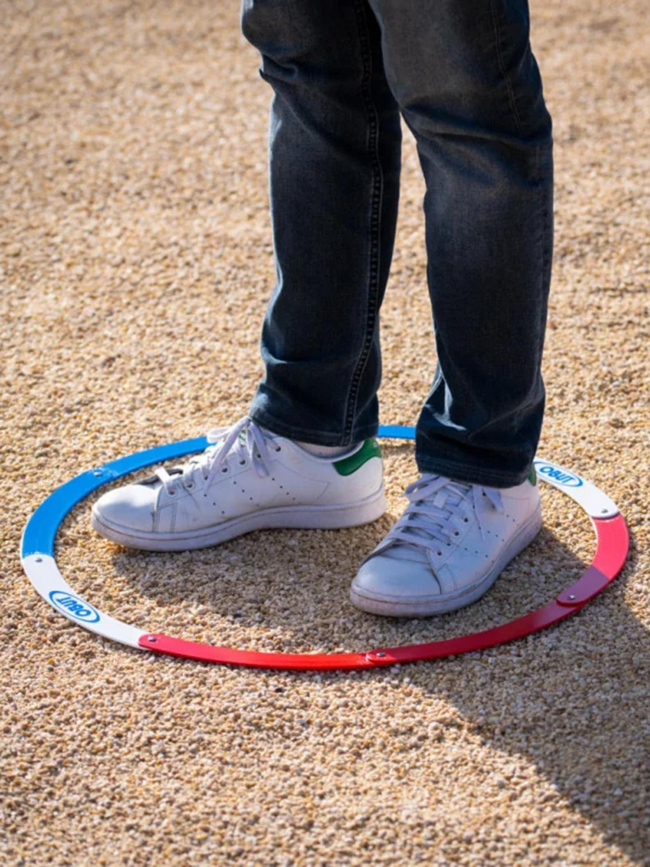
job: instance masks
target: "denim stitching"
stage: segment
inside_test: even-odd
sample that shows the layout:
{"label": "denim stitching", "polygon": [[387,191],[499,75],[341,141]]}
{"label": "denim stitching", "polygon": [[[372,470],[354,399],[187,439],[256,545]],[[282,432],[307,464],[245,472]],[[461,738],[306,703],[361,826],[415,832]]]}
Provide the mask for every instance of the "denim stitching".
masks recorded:
{"label": "denim stitching", "polygon": [[[550,220],[552,216],[552,208],[550,211],[547,202],[547,192],[546,185],[542,176],[542,156],[543,144],[538,144],[537,149],[537,180],[539,187],[541,199],[541,227],[540,231],[541,249],[541,258],[540,297],[545,292],[545,284],[549,284],[547,292],[550,292],[550,267],[551,251],[549,241],[551,237],[551,229]],[[540,333],[542,337],[542,345],[540,349],[540,357],[543,353],[544,340],[547,311],[547,306],[542,305],[543,310],[540,325]],[[552,153],[552,142],[550,148]]]}
{"label": "denim stitching", "polygon": [[518,132],[522,135],[523,129],[516,103],[514,92],[511,82],[507,74],[503,60],[502,49],[502,43],[498,25],[495,0],[490,3],[494,29],[496,54],[500,71],[504,79],[508,92],[511,106]]}
{"label": "denim stitching", "polygon": [[368,303],[365,338],[358,362],[351,381],[346,403],[347,411],[345,419],[343,436],[346,441],[351,434],[357,404],[360,381],[366,366],[372,346],[376,321],[379,283],[379,235],[383,190],[383,174],[378,151],[378,128],[379,124],[377,110],[372,98],[370,84],[372,64],[363,0],[354,0],[357,19],[363,68],[361,87],[361,94],[368,118],[368,150],[371,155],[373,176],[371,194],[370,242],[368,286]]}

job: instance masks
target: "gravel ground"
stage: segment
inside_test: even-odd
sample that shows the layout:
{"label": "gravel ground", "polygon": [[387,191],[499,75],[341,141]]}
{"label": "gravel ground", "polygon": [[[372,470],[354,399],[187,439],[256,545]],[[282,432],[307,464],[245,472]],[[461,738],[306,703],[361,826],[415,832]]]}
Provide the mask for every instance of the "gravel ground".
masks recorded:
{"label": "gravel ground", "polygon": [[[81,470],[150,445],[199,434],[243,416],[262,369],[258,354],[259,325],[273,283],[265,152],[269,89],[257,76],[258,55],[240,36],[236,2],[0,1],[2,55],[0,105],[0,309],[3,478],[12,482],[0,515],[2,609],[1,784],[0,860],[7,865],[263,864],[268,865],[625,865],[650,863],[648,796],[648,562],[641,553],[648,531],[639,483],[648,473],[642,396],[647,377],[644,264],[648,219],[640,193],[647,184],[648,101],[643,99],[645,2],[535,1],[532,33],[556,130],[556,257],[545,363],[548,409],[539,453],[590,477],[619,503],[633,530],[632,557],[619,581],[578,615],[545,633],[482,654],[360,674],[292,674],[234,670],[148,656],[92,637],[53,612],[32,591],[18,561],[18,537],[29,514],[50,491]],[[261,649],[353,649],[460,634],[523,613],[569,584],[594,552],[590,522],[565,496],[544,488],[545,527],[537,542],[510,566],[488,597],[469,610],[433,621],[388,622],[353,611],[346,592],[358,562],[403,510],[402,489],[416,474],[410,443],[385,448],[390,513],[369,527],[354,530],[256,533],[208,551],[173,556],[127,552],[92,535],[86,500],[69,515],[58,539],[58,560],[72,584],[103,608],[145,628]],[[385,373],[381,394],[383,423],[413,424],[434,372],[420,205],[422,185],[412,144],[407,145],[397,252],[382,318]]]}

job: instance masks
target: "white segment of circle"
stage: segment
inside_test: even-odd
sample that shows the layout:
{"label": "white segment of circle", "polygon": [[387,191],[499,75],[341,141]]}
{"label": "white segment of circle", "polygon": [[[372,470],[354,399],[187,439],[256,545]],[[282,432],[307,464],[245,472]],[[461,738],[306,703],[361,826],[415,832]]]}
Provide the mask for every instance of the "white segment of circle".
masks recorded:
{"label": "white segment of circle", "polygon": [[[36,553],[22,559],[22,565],[38,593],[61,614],[71,621],[87,630],[114,641],[142,650],[137,643],[146,632],[107,615],[85,600],[67,583],[60,572],[54,559],[48,555]],[[99,615],[97,622],[90,622],[86,619],[77,616],[64,606],[55,604],[50,594],[58,592],[63,595],[68,594]]]}
{"label": "white segment of circle", "polygon": [[579,476],[574,472],[552,462],[539,458],[534,461],[535,470],[541,479],[569,496],[581,506],[590,517],[604,519],[618,515],[620,510],[614,502],[591,482]]}

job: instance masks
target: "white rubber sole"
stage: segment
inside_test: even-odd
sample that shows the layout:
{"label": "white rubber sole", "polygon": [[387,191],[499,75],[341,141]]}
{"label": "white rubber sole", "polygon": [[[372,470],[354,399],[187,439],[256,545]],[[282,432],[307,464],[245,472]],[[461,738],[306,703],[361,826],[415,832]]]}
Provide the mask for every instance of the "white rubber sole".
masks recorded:
{"label": "white rubber sole", "polygon": [[260,510],[210,526],[184,532],[162,533],[136,531],[108,521],[100,515],[94,506],[91,514],[91,526],[103,537],[127,547],[153,551],[183,551],[214,546],[255,530],[272,529],[342,529],[370,523],[383,515],[387,507],[383,484],[379,490],[369,497],[350,504],[321,506],[309,505],[274,507]]}
{"label": "white rubber sole", "polygon": [[[396,617],[416,617],[431,616],[451,612],[471,604],[483,596],[490,588],[511,560],[515,557],[535,539],[542,527],[541,506],[538,502],[536,509],[527,521],[521,526],[486,574],[479,581],[457,592],[441,595],[422,597],[382,597],[373,595],[366,590],[356,587],[353,580],[350,592],[350,600],[354,606],[368,613]],[[399,570],[399,561],[395,560],[395,568]]]}

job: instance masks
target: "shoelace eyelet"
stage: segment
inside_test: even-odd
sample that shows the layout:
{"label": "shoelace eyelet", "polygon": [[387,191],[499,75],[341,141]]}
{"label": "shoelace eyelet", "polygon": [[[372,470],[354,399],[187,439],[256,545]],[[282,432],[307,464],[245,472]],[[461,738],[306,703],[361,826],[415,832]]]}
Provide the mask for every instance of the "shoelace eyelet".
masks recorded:
{"label": "shoelace eyelet", "polygon": [[228,473],[229,470],[228,467],[223,467],[221,470],[222,473]]}
{"label": "shoelace eyelet", "polygon": [[242,459],[238,461],[239,465],[246,465],[246,463],[247,463],[245,459]]}
{"label": "shoelace eyelet", "polygon": [[464,523],[469,523],[469,519],[466,517],[463,519]]}
{"label": "shoelace eyelet", "polygon": [[187,490],[192,490],[194,487],[195,486],[193,482],[189,482],[191,483],[186,483],[185,486]]}
{"label": "shoelace eyelet", "polygon": [[275,450],[276,452],[280,452],[282,450],[281,446],[278,446]]}
{"label": "shoelace eyelet", "polygon": [[171,495],[175,495],[176,491],[176,489],[168,489],[168,494]]}

